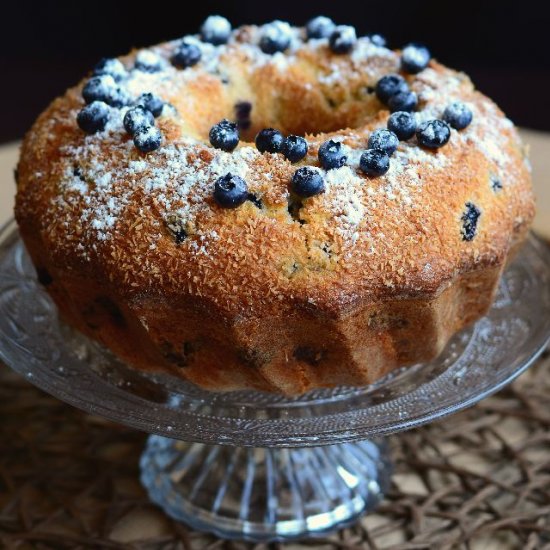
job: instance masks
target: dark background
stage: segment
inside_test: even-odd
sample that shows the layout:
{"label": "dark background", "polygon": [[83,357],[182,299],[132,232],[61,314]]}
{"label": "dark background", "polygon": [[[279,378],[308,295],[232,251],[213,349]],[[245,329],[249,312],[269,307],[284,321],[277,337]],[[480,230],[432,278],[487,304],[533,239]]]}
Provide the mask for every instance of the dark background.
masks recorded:
{"label": "dark background", "polygon": [[519,2],[445,1],[420,2],[393,0],[317,1],[313,2],[273,0],[226,2],[203,0],[181,0],[177,3],[149,0],[137,2],[87,0],[68,4],[49,2],[3,2],[0,14],[0,141],[20,138],[38,114],[53,98],[78,81],[100,57],[123,54],[135,46],[143,46],[195,32],[208,14],[219,13],[228,17],[235,26],[244,23],[261,23],[277,18],[299,25],[321,12],[339,23],[353,24],[359,33],[378,32],[387,37],[390,47],[399,47],[409,41],[421,41],[428,45],[435,57],[449,66],[466,71],[480,90],[492,97],[517,124],[542,130],[550,130],[550,77],[549,16],[544,11],[545,2],[528,0]]}

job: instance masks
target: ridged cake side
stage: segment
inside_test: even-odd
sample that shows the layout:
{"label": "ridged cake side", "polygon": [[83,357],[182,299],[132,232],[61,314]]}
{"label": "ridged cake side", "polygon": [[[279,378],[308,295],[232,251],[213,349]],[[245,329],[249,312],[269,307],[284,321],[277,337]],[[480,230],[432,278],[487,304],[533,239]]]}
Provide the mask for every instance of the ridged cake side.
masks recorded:
{"label": "ridged cake side", "polygon": [[440,353],[451,336],[486,313],[491,304],[501,271],[501,266],[488,267],[458,276],[443,289],[429,297],[379,300],[369,304],[360,304],[338,317],[320,313],[306,306],[287,314],[234,320],[229,322],[199,300],[188,297],[177,302],[145,297],[127,302],[83,274],[60,271],[41,252],[42,244],[30,238],[24,239],[43,278],[47,272],[46,287],[58,306],[64,319],[90,337],[101,342],[130,364],[146,371],[162,371],[185,378],[206,389],[217,391],[225,391],[251,388],[294,395],[319,387],[369,384],[396,368],[432,359]]}

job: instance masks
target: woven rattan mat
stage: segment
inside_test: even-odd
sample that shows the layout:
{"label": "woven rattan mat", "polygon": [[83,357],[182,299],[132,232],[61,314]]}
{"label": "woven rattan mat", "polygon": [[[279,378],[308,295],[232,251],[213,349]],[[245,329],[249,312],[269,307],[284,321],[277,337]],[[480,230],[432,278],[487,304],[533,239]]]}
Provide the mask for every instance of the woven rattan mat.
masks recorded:
{"label": "woven rattan mat", "polygon": [[[272,544],[269,548],[370,549],[425,549],[429,548],[532,549],[550,548],[550,358],[548,353],[507,389],[462,413],[391,438],[396,468],[392,489],[376,513],[365,517],[362,522],[330,537],[285,545]],[[33,388],[0,365],[0,548],[35,549],[93,548],[178,549],[217,549],[266,548],[266,546],[224,541],[194,531],[165,517],[162,512],[150,504],[138,480],[138,461],[145,439],[145,435],[80,412]]]}

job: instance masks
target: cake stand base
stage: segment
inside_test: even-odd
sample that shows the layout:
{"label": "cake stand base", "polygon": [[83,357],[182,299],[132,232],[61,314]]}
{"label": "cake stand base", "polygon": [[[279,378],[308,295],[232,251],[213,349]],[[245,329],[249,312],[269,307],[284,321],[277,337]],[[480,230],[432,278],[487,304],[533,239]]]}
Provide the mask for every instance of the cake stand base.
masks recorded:
{"label": "cake stand base", "polygon": [[390,468],[384,446],[372,439],[415,427],[466,408],[502,388],[531,365],[550,340],[550,248],[532,236],[504,272],[492,308],[478,323],[455,335],[436,360],[397,370],[369,387],[320,388],[296,397],[253,391],[209,392],[165,373],[143,372],[125,365],[104,348],[60,322],[57,309],[36,278],[36,273],[12,222],[0,230],[0,359],[36,386],[86,411],[153,434],[141,459],[142,480],[150,495],[170,516],[218,536],[262,542],[314,536],[343,527],[375,507],[389,484]]}
{"label": "cake stand base", "polygon": [[355,521],[359,516],[377,506],[389,484],[391,469],[385,442],[365,441],[320,447],[300,448],[248,448],[188,443],[154,435],[149,437],[146,448],[141,458],[141,480],[151,499],[173,518],[183,522],[195,529],[211,532],[222,538],[237,538],[258,542],[279,541],[318,535],[340,528]]}

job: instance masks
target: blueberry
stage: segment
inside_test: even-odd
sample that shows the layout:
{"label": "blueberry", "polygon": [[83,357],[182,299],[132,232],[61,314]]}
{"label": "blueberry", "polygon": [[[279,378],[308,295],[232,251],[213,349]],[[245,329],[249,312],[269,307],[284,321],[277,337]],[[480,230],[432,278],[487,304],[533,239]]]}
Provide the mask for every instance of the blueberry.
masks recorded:
{"label": "blueberry", "polygon": [[201,27],[201,39],[205,42],[215,45],[219,45],[226,44],[230,37],[232,29],[230,22],[224,17],[218,15],[208,16]]}
{"label": "blueberry", "polygon": [[426,68],[430,60],[431,55],[428,49],[423,45],[411,43],[406,46],[402,51],[401,58],[401,66],[404,71],[412,74],[416,74]]}
{"label": "blueberry", "polygon": [[388,120],[387,126],[389,130],[395,133],[399,140],[407,140],[414,136],[417,126],[416,117],[413,113],[402,111],[398,111],[391,114]]}
{"label": "blueberry", "polygon": [[447,106],[443,114],[442,119],[455,129],[460,130],[466,128],[471,123],[473,116],[472,112],[468,106],[461,102],[454,102]]}
{"label": "blueberry", "polygon": [[119,81],[123,79],[127,76],[127,72],[125,66],[118,59],[114,58],[103,58],[96,64],[93,70],[93,75],[95,76],[108,75],[112,76],[115,81]]}
{"label": "blueberry", "polygon": [[285,140],[283,144],[282,151],[283,154],[292,164],[301,160],[306,156],[308,149],[308,144],[306,140],[302,137],[294,135],[289,135]]}
{"label": "blueberry", "polygon": [[247,199],[249,201],[253,203],[258,209],[262,209],[263,208],[263,204],[262,200],[258,196],[253,193],[249,193]]}
{"label": "blueberry", "polygon": [[195,65],[201,60],[201,50],[196,44],[183,40],[179,44],[171,59],[172,64],[179,68],[184,69]]}
{"label": "blueberry", "polygon": [[180,244],[184,242],[188,235],[185,229],[181,228],[177,230],[173,233],[173,234],[176,244]]}
{"label": "blueberry", "polygon": [[166,220],[166,225],[168,230],[174,238],[176,244],[180,244],[184,242],[188,236],[185,221],[181,218],[175,215],[169,215]]}
{"label": "blueberry", "polygon": [[155,118],[161,115],[164,105],[164,101],[157,96],[151,93],[142,93],[136,102],[137,105],[140,105],[152,113]]}
{"label": "blueberry", "polygon": [[372,34],[368,35],[369,40],[370,39],[371,43],[378,47],[385,47],[387,43],[385,37],[377,33]]}
{"label": "blueberry", "polygon": [[216,202],[220,206],[224,208],[236,208],[245,202],[249,196],[247,183],[239,176],[228,173],[226,175],[219,178],[215,183],[214,193],[213,195]]}
{"label": "blueberry", "polygon": [[153,73],[161,71],[163,67],[163,59],[157,54],[152,51],[148,50],[142,50],[137,53],[135,61],[134,68],[140,71],[144,72]]}
{"label": "blueberry", "polygon": [[210,142],[212,146],[227,152],[233,151],[237,146],[239,142],[239,134],[236,123],[231,122],[226,119],[224,119],[211,127],[209,134]]}
{"label": "blueberry", "polygon": [[390,156],[394,153],[398,146],[399,140],[395,133],[386,129],[377,129],[369,136],[368,143],[368,149],[375,149],[385,153]]}
{"label": "blueberry", "polygon": [[377,177],[383,175],[388,171],[390,163],[390,157],[385,153],[376,149],[370,149],[362,153],[359,165],[360,169],[366,174],[370,176]]}
{"label": "blueberry", "polygon": [[154,118],[153,114],[142,106],[138,105],[129,109],[124,116],[123,123],[125,130],[132,136],[138,132],[151,126],[154,126]]}
{"label": "blueberry", "polygon": [[471,241],[475,237],[477,228],[478,221],[481,214],[481,211],[472,203],[468,202],[465,204],[466,208],[461,217],[462,225],[462,230],[461,230],[463,241]]}
{"label": "blueberry", "polygon": [[339,168],[345,165],[347,161],[347,157],[344,152],[342,144],[343,143],[332,140],[327,140],[319,148],[318,155],[319,161],[322,167],[327,170]]}
{"label": "blueberry", "polygon": [[247,130],[251,125],[251,118],[252,104],[248,101],[239,101],[234,106],[235,116],[239,129]]}
{"label": "blueberry", "polygon": [[405,92],[400,92],[392,96],[388,101],[388,106],[391,112],[404,111],[414,111],[418,104],[418,98],[416,93],[411,91]]}
{"label": "blueberry", "polygon": [[109,105],[101,101],[94,101],[86,106],[77,114],[77,122],[79,127],[85,132],[91,134],[104,130],[105,127],[109,119],[110,113]]}
{"label": "blueberry", "polygon": [[117,86],[115,80],[111,75],[103,75],[93,77],[84,85],[82,92],[83,97],[86,103],[91,103],[94,101],[101,101],[115,107],[120,107],[127,105],[131,102],[130,98],[127,93]]}
{"label": "blueberry", "polygon": [[421,123],[416,132],[417,139],[419,144],[427,148],[436,149],[446,144],[450,138],[450,129],[448,124],[442,120],[434,119]]}
{"label": "blueberry", "polygon": [[351,26],[343,25],[339,25],[334,29],[329,38],[329,46],[333,53],[340,54],[344,54],[350,52],[357,40],[355,28]]}
{"label": "blueberry", "polygon": [[145,153],[153,151],[160,147],[162,140],[162,135],[159,129],[154,126],[148,126],[146,127],[142,127],[137,130],[134,136],[134,143],[137,149]]}
{"label": "blueberry", "polygon": [[259,45],[262,51],[268,54],[272,54],[285,51],[290,46],[291,40],[291,29],[288,23],[280,21],[274,21],[263,27]]}
{"label": "blueberry", "polygon": [[292,192],[303,198],[308,198],[323,193],[325,190],[325,184],[323,176],[318,169],[310,166],[304,166],[296,170],[292,178],[290,187]]}
{"label": "blueberry", "polygon": [[255,141],[258,151],[262,152],[276,153],[281,152],[284,141],[284,137],[282,133],[272,128],[267,128],[260,131],[256,136]]}
{"label": "blueberry", "polygon": [[308,39],[314,39],[329,38],[336,26],[333,21],[329,18],[324,16],[317,16],[310,20],[306,25],[306,33]]}
{"label": "blueberry", "polygon": [[497,175],[491,173],[490,177],[490,181],[491,187],[494,192],[497,192],[503,189],[502,181],[500,179]]}
{"label": "blueberry", "polygon": [[375,92],[378,98],[382,103],[386,104],[392,96],[398,93],[408,92],[409,88],[407,83],[403,77],[397,74],[390,74],[384,76],[378,80],[375,88]]}

